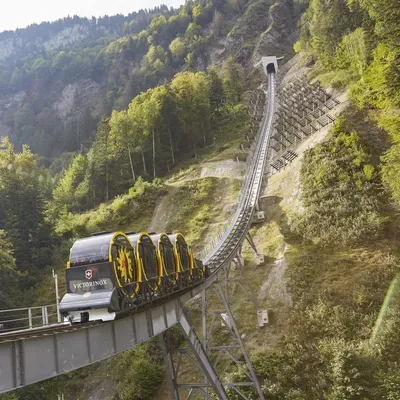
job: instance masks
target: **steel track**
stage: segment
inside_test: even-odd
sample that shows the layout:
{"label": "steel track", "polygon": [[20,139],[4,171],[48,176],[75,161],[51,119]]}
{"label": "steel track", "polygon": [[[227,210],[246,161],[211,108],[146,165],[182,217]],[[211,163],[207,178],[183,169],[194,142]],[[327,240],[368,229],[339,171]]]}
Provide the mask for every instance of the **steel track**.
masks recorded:
{"label": "steel track", "polygon": [[[196,288],[192,287],[186,290],[194,295],[193,296],[213,284],[218,278],[218,273],[221,268],[232,261],[238,253],[252,222],[263,180],[266,163],[269,153],[269,145],[272,129],[275,107],[275,73],[268,73],[268,94],[267,105],[262,122],[260,126],[254,153],[244,181],[243,182],[239,201],[237,209],[228,228],[213,250],[207,255],[203,261],[209,268],[211,272],[210,277]],[[32,331],[24,331],[12,332],[0,336],[0,342],[13,341],[35,337],[39,337],[59,333],[84,329],[99,324],[100,322],[68,326],[63,324],[55,326],[39,328]],[[144,304],[138,311],[160,304],[159,300],[153,304]],[[164,299],[165,303],[177,296],[169,296]]]}

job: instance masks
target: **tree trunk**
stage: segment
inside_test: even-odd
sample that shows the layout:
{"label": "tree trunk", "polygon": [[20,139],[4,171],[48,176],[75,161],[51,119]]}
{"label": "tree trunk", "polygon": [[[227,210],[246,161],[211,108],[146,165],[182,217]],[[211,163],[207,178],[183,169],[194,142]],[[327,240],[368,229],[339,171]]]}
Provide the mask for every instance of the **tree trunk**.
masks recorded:
{"label": "tree trunk", "polygon": [[201,120],[200,118],[201,124],[202,129],[203,137],[204,146],[206,146],[206,139],[204,127],[202,118]]}
{"label": "tree trunk", "polygon": [[171,154],[173,165],[175,164],[175,160],[173,146],[172,137],[170,127],[168,127],[169,138],[170,144]]}
{"label": "tree trunk", "polygon": [[143,168],[145,174],[148,174],[145,161],[145,157],[143,151],[141,152],[142,156]]}
{"label": "tree trunk", "polygon": [[133,184],[135,184],[136,180],[135,172],[134,170],[131,154],[130,147],[128,144],[128,152],[130,164],[132,175],[133,180]]}
{"label": "tree trunk", "polygon": [[153,128],[152,130],[152,134],[153,150],[153,174],[154,180],[156,177],[156,168],[155,149],[155,132]]}
{"label": "tree trunk", "polygon": [[106,201],[110,200],[109,199],[109,176],[108,167],[108,163],[106,160],[105,168],[106,166],[105,170],[106,176],[106,194],[105,192]]}

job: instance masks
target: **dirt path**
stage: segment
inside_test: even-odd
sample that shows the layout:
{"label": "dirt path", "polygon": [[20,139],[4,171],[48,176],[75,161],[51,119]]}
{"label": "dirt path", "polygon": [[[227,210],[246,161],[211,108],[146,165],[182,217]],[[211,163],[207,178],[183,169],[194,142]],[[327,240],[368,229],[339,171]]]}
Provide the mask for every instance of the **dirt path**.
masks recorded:
{"label": "dirt path", "polygon": [[172,186],[166,186],[167,192],[164,196],[158,199],[152,218],[148,226],[147,231],[150,232],[164,232],[166,224],[174,208],[174,205],[171,199],[177,189]]}
{"label": "dirt path", "polygon": [[292,307],[292,301],[291,296],[287,289],[286,282],[284,275],[288,265],[284,255],[287,248],[287,244],[284,244],[282,249],[272,267],[268,275],[267,279],[262,285],[260,289],[259,296],[260,300],[271,299],[279,302],[283,306],[288,307]]}

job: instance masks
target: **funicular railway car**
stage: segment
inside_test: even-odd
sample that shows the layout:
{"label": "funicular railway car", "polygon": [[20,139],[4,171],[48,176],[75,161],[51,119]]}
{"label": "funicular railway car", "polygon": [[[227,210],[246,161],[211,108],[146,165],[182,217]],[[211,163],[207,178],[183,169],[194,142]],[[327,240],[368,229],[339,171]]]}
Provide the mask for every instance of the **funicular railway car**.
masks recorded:
{"label": "funicular railway car", "polygon": [[182,278],[186,281],[195,281],[203,279],[205,276],[206,271],[203,266],[202,262],[194,257],[193,253],[187,243],[184,237],[180,232],[175,234],[170,234],[169,237],[173,245],[174,249],[175,263],[179,266],[178,268],[182,275]]}
{"label": "funicular railway car", "polygon": [[106,321],[115,319],[116,315],[120,312],[134,309],[148,302],[191,287],[202,281],[206,275],[206,270],[200,261],[195,259],[182,234],[169,235],[165,234],[129,233],[117,232],[95,234],[88,238],[80,239],[75,242],[70,251],[70,258],[67,264],[66,273],[67,294],[63,298],[59,309],[64,318],[65,322],[76,323],[98,320]]}
{"label": "funicular railway car", "polygon": [[150,294],[158,289],[161,283],[161,279],[163,275],[162,266],[158,263],[156,248],[150,236],[146,233],[142,232],[142,233],[127,235],[135,251],[138,263],[138,268],[140,271],[140,276],[137,280],[140,284],[140,290],[144,300],[149,293]]}

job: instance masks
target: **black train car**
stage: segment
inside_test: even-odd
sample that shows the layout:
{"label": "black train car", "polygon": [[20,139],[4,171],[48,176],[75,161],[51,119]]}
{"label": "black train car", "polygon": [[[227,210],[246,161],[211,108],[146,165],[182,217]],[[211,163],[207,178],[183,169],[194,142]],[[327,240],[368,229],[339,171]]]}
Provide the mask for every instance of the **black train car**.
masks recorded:
{"label": "black train car", "polygon": [[188,245],[184,237],[180,232],[175,234],[170,234],[169,237],[174,247],[175,261],[178,266],[178,270],[182,275],[182,279],[186,282],[191,282],[201,280],[207,275],[206,270],[201,261],[195,258],[192,251]]}
{"label": "black train car", "polygon": [[205,278],[206,270],[200,261],[195,259],[182,234],[168,235],[164,233],[150,235],[146,233],[126,234],[118,232],[101,234],[76,241],[71,249],[66,271],[67,292],[60,305],[60,311],[66,322],[86,322],[96,320],[106,321],[115,319],[117,313],[142,304],[150,300],[192,286]]}
{"label": "black train car", "polygon": [[139,270],[136,263],[136,256],[133,248],[127,236],[121,232],[98,235],[76,241],[70,251],[70,258],[67,264],[66,275],[67,292],[60,305],[60,312],[66,319],[72,322],[85,322],[93,320],[113,320],[121,305],[121,293],[120,288],[138,281]]}

